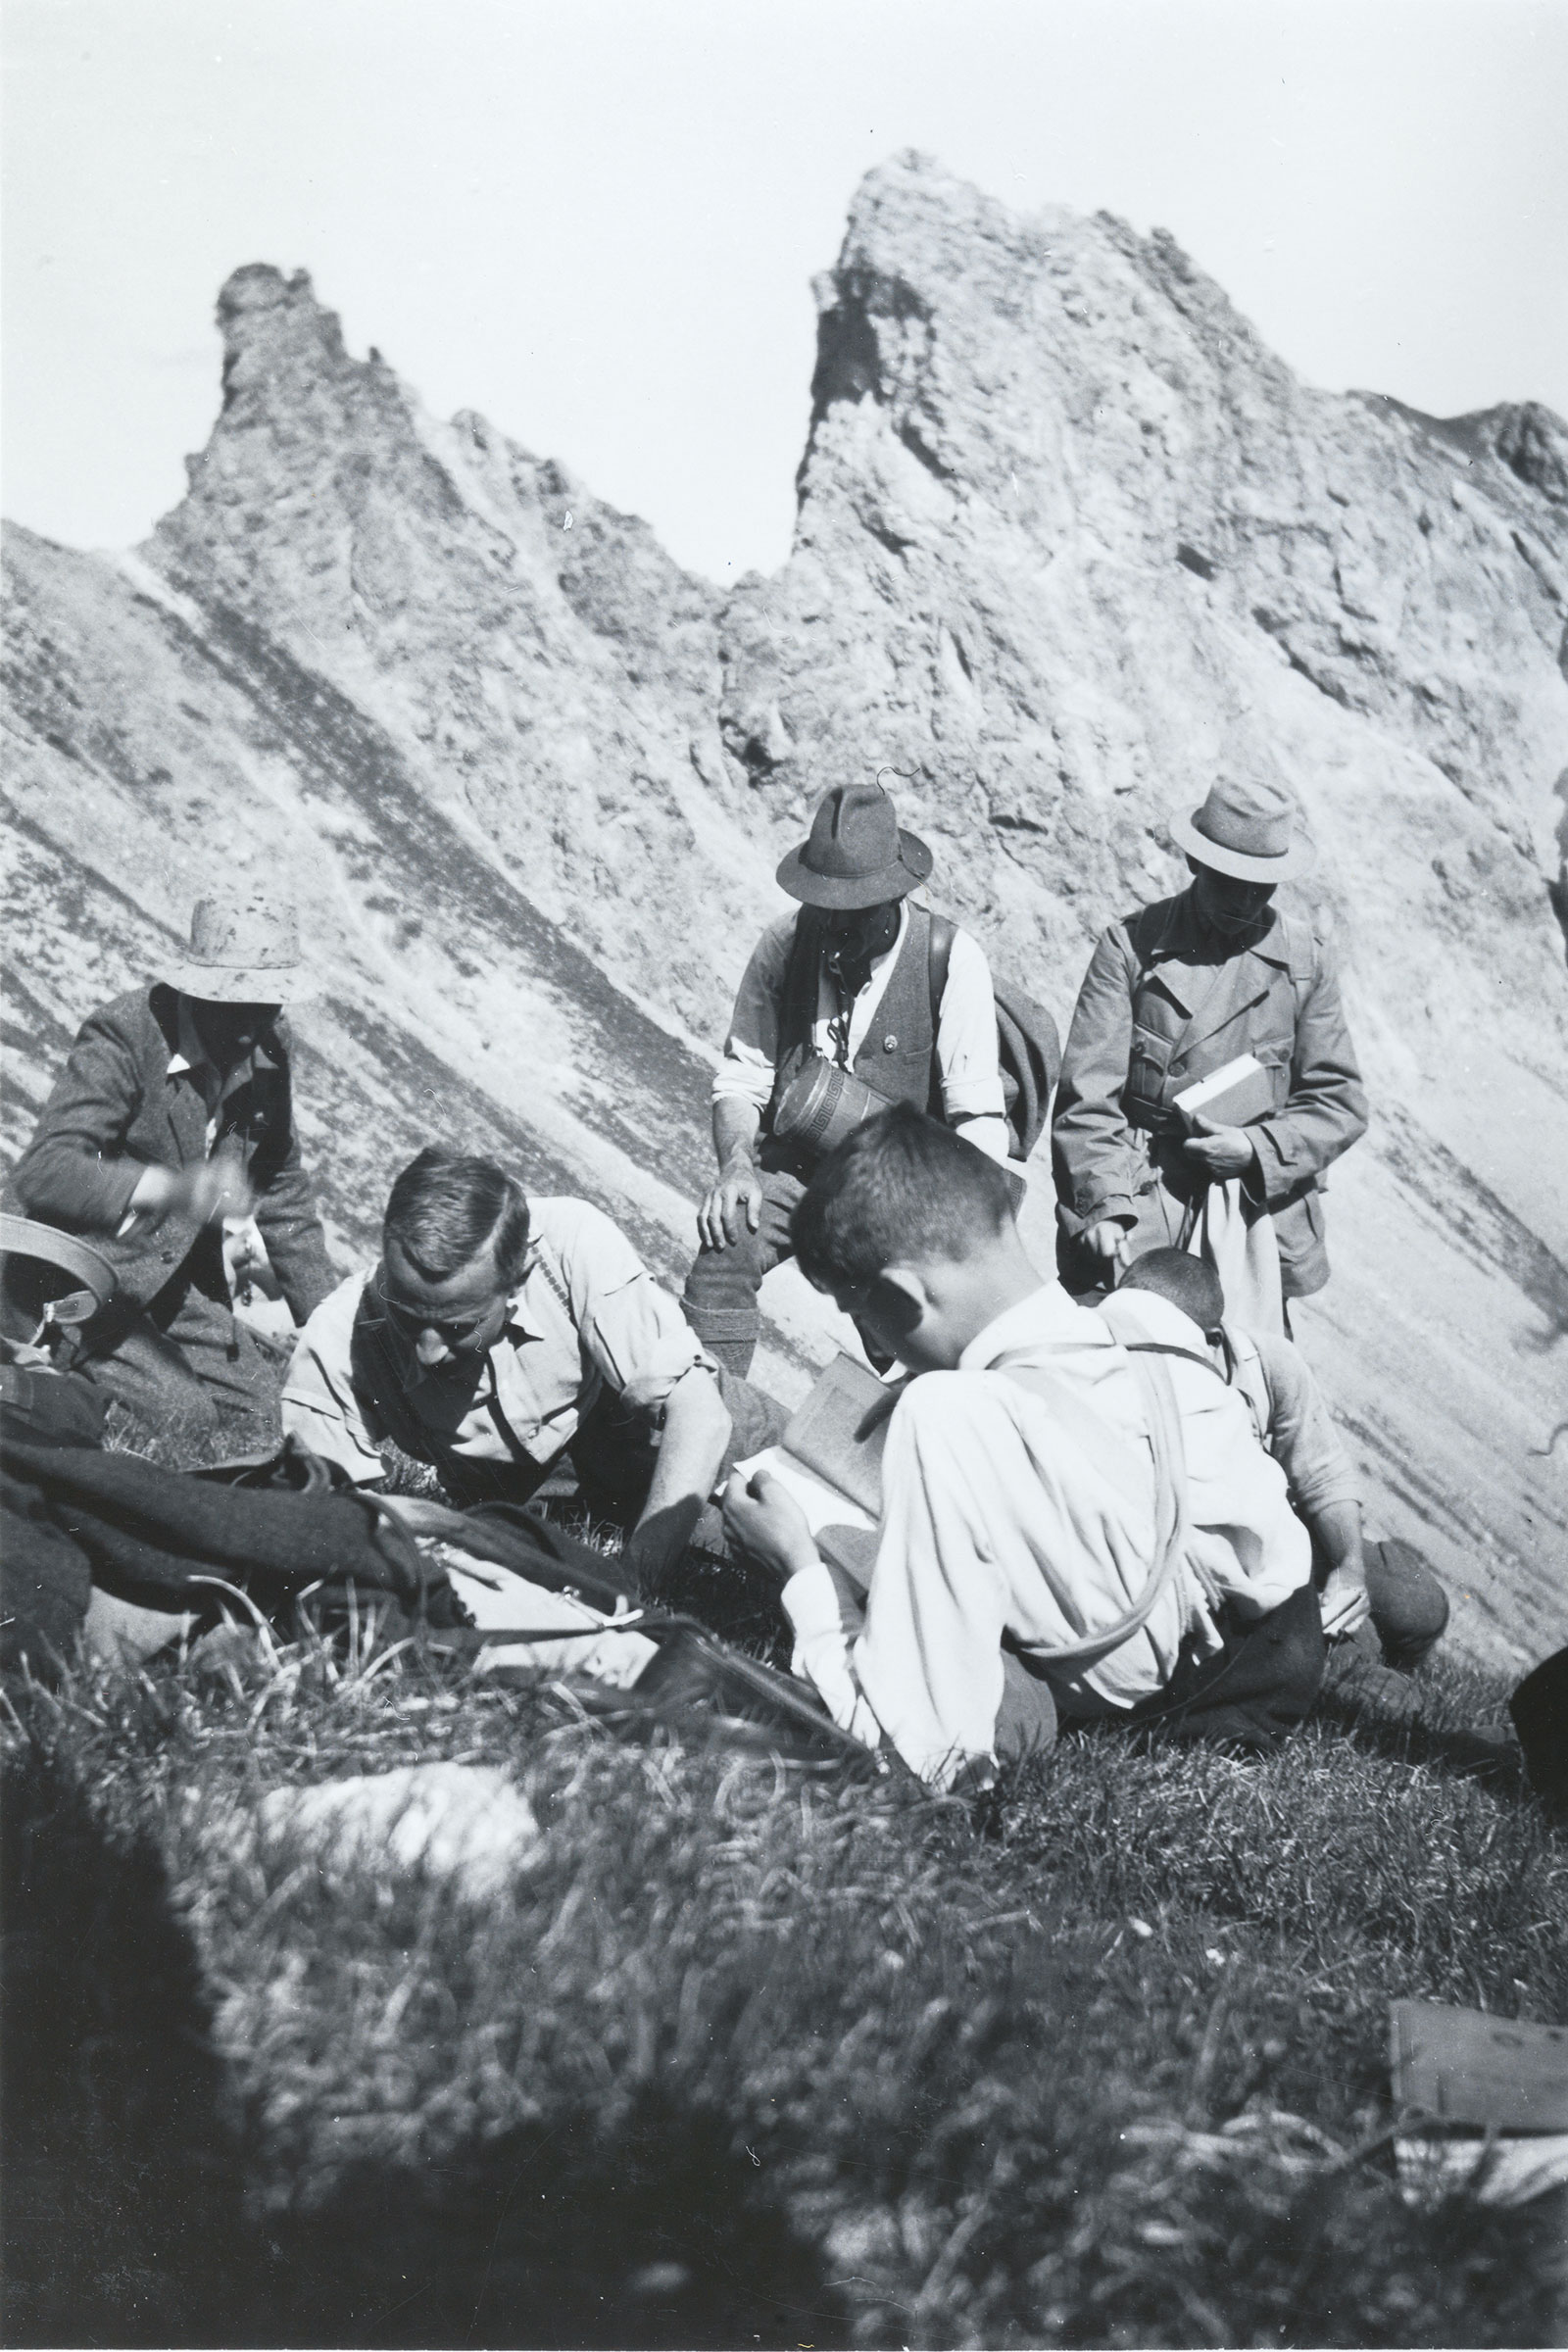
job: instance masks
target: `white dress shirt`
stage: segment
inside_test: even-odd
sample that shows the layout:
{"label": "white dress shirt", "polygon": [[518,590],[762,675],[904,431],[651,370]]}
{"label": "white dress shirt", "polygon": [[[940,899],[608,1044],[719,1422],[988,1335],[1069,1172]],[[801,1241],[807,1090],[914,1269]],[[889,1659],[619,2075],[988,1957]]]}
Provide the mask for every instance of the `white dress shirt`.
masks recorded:
{"label": "white dress shirt", "polygon": [[[1051,1282],[994,1321],[965,1350],[956,1371],[928,1373],[911,1382],[892,1416],[883,1466],[884,1519],[864,1607],[848,1578],[820,1562],[790,1579],[782,1597],[796,1634],[795,1671],[812,1680],[839,1723],[874,1746],[885,1736],[920,1777],[947,1787],[968,1761],[990,1756],[1003,1690],[1002,1638],[1045,1654],[1112,1627],[1142,1598],[1155,1559],[1154,1475],[1143,1392],[1131,1360],[1102,1318]],[[1091,1710],[1125,1709],[1165,1687],[1189,1633],[1208,1654],[1223,1646],[1209,1604],[1210,1592],[1258,1616],[1282,1602],[1310,1575],[1310,1541],[1289,1507],[1284,1475],[1257,1444],[1243,1397],[1200,1362],[1166,1356],[1184,1437],[1191,1536],[1183,1563],[1141,1629],[1096,1663],[1051,1674],[1058,1697],[1078,1694]],[[1177,1308],[1148,1293],[1126,1294],[1150,1339],[1203,1353],[1202,1335]],[[1060,1383],[1054,1399],[1007,1369]]]}

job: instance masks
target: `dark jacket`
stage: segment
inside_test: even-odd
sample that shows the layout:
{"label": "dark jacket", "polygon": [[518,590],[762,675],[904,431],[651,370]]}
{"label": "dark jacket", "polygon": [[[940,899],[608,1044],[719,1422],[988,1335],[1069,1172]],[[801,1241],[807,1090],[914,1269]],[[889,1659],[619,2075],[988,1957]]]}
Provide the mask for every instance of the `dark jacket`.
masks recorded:
{"label": "dark jacket", "polygon": [[1062,1224],[1071,1237],[1104,1218],[1120,1218],[1135,1229],[1135,1248],[1169,1238],[1162,1228],[1143,1234],[1156,1191],[1189,1201],[1204,1181],[1182,1153],[1183,1128],[1173,1096],[1242,1054],[1253,1054],[1273,1075],[1274,1109],[1248,1130],[1256,1143],[1258,1170],[1249,1181],[1260,1190],[1275,1222],[1286,1296],[1303,1296],[1322,1287],[1328,1275],[1319,1191],[1322,1172],[1366,1130],[1366,1101],[1334,976],[1309,922],[1275,909],[1269,931],[1255,946],[1227,952],[1198,921],[1190,889],[1109,926],[1095,949],[1076,1005],[1065,1050],[1054,1124],[1054,1147]]}
{"label": "dark jacket", "polygon": [[[200,1088],[189,1073],[170,1073],[168,1064],[178,1044],[178,996],[166,984],[124,994],[90,1016],[81,1028],[29,1145],[14,1172],[11,1188],[28,1215],[91,1238],[118,1272],[119,1305],[145,1306],[175,1278],[204,1239],[204,1230],[187,1216],[172,1215],[155,1229],[141,1223],[123,1240],[116,1238],[144,1166],[184,1169],[205,1161],[208,1110]],[[281,1015],[222,1097],[215,1151],[239,1161],[257,1197],[256,1219],[282,1293],[299,1324],[336,1285],[292,1124],[289,1031]]]}

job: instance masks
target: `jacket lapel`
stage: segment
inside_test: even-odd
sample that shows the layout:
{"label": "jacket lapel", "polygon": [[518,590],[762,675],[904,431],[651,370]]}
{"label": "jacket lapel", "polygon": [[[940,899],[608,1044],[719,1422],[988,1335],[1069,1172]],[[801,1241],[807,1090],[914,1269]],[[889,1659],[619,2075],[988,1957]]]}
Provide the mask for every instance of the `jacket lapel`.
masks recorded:
{"label": "jacket lapel", "polygon": [[207,1113],[201,1091],[188,1073],[174,1073],[167,1077],[167,1104],[179,1166],[190,1165],[205,1159]]}
{"label": "jacket lapel", "polygon": [[1196,929],[1185,893],[1155,956],[1152,978],[1171,999],[1186,1019],[1176,1043],[1178,1052],[1189,1057],[1198,1047],[1268,997],[1285,960],[1277,939],[1277,923],[1259,944],[1216,962],[1198,957]]}

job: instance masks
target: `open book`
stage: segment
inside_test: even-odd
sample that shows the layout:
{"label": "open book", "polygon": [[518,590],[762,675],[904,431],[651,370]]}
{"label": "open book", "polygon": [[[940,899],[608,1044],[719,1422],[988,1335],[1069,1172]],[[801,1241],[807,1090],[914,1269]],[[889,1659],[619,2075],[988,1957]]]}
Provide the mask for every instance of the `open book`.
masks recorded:
{"label": "open book", "polygon": [[863,1586],[869,1577],[881,1508],[881,1467],[888,1426],[904,1384],[889,1388],[849,1355],[841,1354],[825,1370],[787,1426],[781,1443],[734,1465],[747,1480],[760,1470],[773,1474],[802,1507],[823,1557],[845,1568]]}
{"label": "open book", "polygon": [[1242,1054],[1173,1096],[1173,1105],[1190,1127],[1200,1117],[1220,1126],[1244,1127],[1267,1115],[1274,1108],[1271,1073],[1250,1054]]}

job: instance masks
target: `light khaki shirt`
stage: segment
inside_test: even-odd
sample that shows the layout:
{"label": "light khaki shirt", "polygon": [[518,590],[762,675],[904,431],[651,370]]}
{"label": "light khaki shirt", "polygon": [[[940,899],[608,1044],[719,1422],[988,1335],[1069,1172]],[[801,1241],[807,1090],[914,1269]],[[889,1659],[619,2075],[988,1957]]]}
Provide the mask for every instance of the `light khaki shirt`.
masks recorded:
{"label": "light khaki shirt", "polygon": [[351,1276],[312,1314],[297,1343],[282,1397],[282,1428],[363,1484],[384,1476],[378,1446],[390,1439],[420,1458],[547,1465],[567,1446],[586,1414],[607,1390],[632,1409],[657,1414],[677,1381],[695,1368],[716,1370],[671,1297],[658,1286],[618,1228],[595,1206],[571,1198],[530,1199],[530,1251],[501,1335],[479,1364],[428,1370],[418,1364],[413,1344],[378,1307],[373,1268]]}

